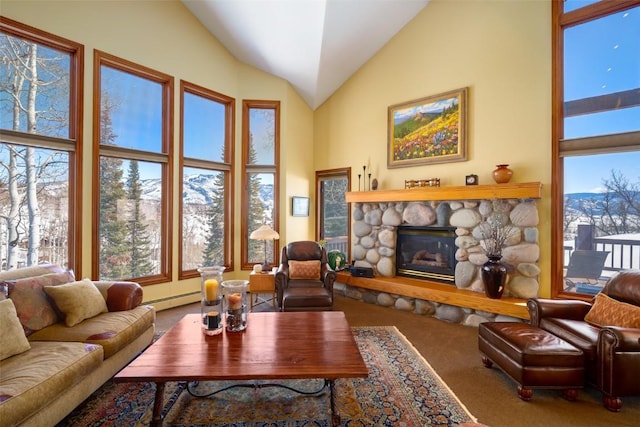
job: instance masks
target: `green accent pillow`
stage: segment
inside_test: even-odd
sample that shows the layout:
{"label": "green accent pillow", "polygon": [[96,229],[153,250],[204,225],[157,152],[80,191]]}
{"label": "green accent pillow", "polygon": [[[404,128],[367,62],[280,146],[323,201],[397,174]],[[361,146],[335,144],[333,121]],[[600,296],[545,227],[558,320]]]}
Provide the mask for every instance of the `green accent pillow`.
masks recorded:
{"label": "green accent pillow", "polygon": [[347,256],[342,252],[336,249],[331,250],[327,253],[328,263],[334,271],[342,270],[346,266],[346,260]]}
{"label": "green accent pillow", "polygon": [[69,327],[75,326],[84,320],[91,318],[108,311],[105,299],[95,285],[88,279],[57,286],[47,286],[43,289],[54,301],[59,310],[64,314],[65,320],[65,324]]}

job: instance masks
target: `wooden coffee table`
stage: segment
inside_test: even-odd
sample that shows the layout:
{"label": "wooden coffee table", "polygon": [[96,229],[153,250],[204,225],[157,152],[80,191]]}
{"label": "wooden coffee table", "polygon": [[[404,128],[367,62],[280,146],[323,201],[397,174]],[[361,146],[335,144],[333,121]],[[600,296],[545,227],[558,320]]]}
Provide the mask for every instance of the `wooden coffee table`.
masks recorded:
{"label": "wooden coffee table", "polygon": [[115,376],[115,382],[156,382],[156,388],[152,426],[162,426],[163,393],[166,382],[179,381],[292,379],[320,378],[328,381],[332,426],[340,425],[340,417],[335,404],[335,379],[344,378],[367,377],[368,371],[343,312],[326,312],[272,312],[248,314],[247,329],[241,332],[225,332],[216,336],[205,336],[200,329],[201,318],[199,314],[188,314]]}

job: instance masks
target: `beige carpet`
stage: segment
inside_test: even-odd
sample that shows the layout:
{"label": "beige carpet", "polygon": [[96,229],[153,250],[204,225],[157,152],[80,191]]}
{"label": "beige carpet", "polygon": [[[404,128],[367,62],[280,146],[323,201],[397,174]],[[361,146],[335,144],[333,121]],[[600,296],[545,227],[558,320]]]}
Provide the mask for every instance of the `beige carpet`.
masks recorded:
{"label": "beige carpet", "polygon": [[[525,402],[517,397],[515,383],[498,369],[488,369],[483,367],[477,347],[477,329],[444,322],[431,318],[364,303],[343,297],[337,297],[334,309],[345,312],[351,326],[396,326],[425,358],[479,422],[492,427],[581,427],[618,426],[623,427],[640,426],[640,396],[623,399],[623,407],[621,413],[613,413],[602,407],[600,393],[590,388],[582,390],[576,402],[565,401],[557,390],[535,390],[532,401]],[[199,304],[194,304],[158,313],[157,330],[165,330],[186,313],[199,311]],[[272,306],[261,303],[255,310],[269,310]],[[640,373],[635,374],[640,378]]]}

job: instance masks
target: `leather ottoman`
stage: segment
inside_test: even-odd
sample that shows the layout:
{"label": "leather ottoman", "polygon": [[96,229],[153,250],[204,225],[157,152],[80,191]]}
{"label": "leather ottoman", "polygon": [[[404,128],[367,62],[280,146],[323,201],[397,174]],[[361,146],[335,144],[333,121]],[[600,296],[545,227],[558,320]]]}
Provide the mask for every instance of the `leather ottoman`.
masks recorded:
{"label": "leather ottoman", "polygon": [[291,288],[286,288],[283,293],[282,304],[282,311],[332,311],[332,299],[325,287],[293,287]]}
{"label": "leather ottoman", "polygon": [[486,322],[479,325],[478,343],[480,352],[484,354],[482,360],[485,367],[490,368],[494,363],[514,380],[518,383],[518,396],[525,401],[532,399],[533,388],[562,389],[565,397],[569,400],[575,400],[578,395],[578,389],[584,387],[584,356],[582,351],[565,341],[546,331],[528,324],[516,322]]}

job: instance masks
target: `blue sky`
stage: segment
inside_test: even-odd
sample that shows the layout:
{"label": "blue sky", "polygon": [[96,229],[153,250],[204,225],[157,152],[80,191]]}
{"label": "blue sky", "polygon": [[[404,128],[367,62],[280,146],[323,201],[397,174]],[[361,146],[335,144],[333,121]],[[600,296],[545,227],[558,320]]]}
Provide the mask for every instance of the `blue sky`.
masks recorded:
{"label": "blue sky", "polygon": [[[573,100],[640,88],[640,11],[636,8],[566,30],[565,36],[565,100]],[[640,182],[640,152],[632,152],[604,155],[593,155],[565,158],[565,193],[600,191],[603,179],[610,179],[612,170],[619,172],[632,182]],[[640,130],[640,107],[635,107],[569,118],[565,119],[565,139],[629,132]],[[572,2],[582,5],[593,2]]]}

